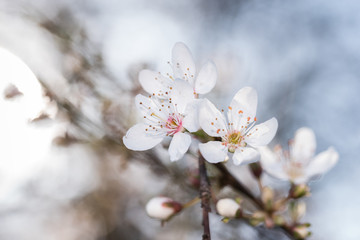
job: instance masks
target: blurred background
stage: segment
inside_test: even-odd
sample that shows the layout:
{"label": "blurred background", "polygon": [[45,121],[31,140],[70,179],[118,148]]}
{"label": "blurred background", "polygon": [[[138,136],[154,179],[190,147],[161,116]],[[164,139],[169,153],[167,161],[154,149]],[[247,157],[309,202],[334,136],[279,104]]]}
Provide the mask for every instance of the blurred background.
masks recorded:
{"label": "blurred background", "polygon": [[[0,0],[0,185],[0,239],[74,240],[191,239],[200,239],[202,231],[199,205],[183,213],[162,227],[159,222],[146,216],[144,206],[151,197],[162,194],[183,202],[190,200],[198,194],[189,181],[191,173],[196,167],[196,160],[190,155],[175,163],[170,163],[167,153],[161,146],[146,152],[134,152],[126,150],[121,141],[122,136],[139,118],[133,103],[135,94],[142,93],[137,77],[138,72],[145,68],[166,72],[171,70],[166,61],[171,60],[171,50],[175,42],[182,41],[188,45],[199,65],[210,59],[218,66],[219,78],[216,87],[207,97],[224,107],[241,87],[252,86],[256,88],[259,96],[258,118],[261,123],[274,115],[279,121],[279,129],[274,142],[286,143],[298,128],[305,126],[313,128],[317,137],[317,153],[333,145],[341,155],[338,164],[319,181],[312,183],[312,195],[307,201],[308,206],[305,220],[312,223],[312,239],[327,240],[359,240],[358,217],[360,213],[359,172],[360,122],[360,3],[356,0],[333,1],[325,0],[286,1],[244,0],[188,0],[180,1],[148,0],[20,1]],[[214,239],[287,239],[278,232],[251,227],[241,222],[220,223],[220,217],[211,213],[211,227]],[[236,168],[229,162],[228,166],[241,179],[246,182],[249,175],[246,166]]]}

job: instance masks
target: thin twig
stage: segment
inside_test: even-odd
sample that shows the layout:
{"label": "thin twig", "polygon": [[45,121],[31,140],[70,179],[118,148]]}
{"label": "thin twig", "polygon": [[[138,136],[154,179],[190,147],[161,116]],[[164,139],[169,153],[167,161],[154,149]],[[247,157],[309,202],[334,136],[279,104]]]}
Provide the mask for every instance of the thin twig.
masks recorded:
{"label": "thin twig", "polygon": [[199,165],[200,185],[200,192],[201,204],[203,216],[203,222],[204,232],[202,238],[204,240],[211,240],[210,230],[209,221],[209,216],[208,214],[211,210],[209,201],[210,199],[210,186],[206,168],[205,164],[205,160],[201,154],[199,152]]}
{"label": "thin twig", "polygon": [[219,163],[213,165],[222,173],[221,182],[224,185],[228,185],[232,187],[240,192],[250,199],[259,209],[263,209],[264,207],[262,202],[253,195],[247,187],[246,187],[232,175],[224,165],[225,164]]}

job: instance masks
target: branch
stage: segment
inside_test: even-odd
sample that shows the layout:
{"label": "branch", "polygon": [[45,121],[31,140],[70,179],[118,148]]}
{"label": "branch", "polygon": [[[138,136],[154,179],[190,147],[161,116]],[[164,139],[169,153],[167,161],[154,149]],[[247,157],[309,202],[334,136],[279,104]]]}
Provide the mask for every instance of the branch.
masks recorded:
{"label": "branch", "polygon": [[263,203],[253,195],[247,187],[246,187],[232,175],[224,165],[223,163],[216,163],[218,164],[214,164],[214,165],[222,174],[220,181],[222,185],[228,185],[232,187],[240,192],[250,199],[259,209],[263,209],[264,207]]}
{"label": "branch", "polygon": [[210,186],[206,168],[205,164],[205,160],[199,151],[199,165],[200,185],[200,192],[201,204],[203,216],[203,222],[204,232],[202,238],[204,240],[211,240],[210,230],[209,223],[209,218],[208,214],[211,210],[209,201],[210,199]]}

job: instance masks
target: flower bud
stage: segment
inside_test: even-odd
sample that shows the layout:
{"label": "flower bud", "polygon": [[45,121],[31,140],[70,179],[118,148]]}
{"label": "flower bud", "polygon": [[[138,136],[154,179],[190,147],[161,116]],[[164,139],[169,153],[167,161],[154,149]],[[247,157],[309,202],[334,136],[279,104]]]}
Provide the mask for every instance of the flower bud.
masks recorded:
{"label": "flower bud", "polygon": [[251,215],[249,222],[250,220],[250,224],[253,224],[251,225],[256,226],[265,221],[266,215],[266,213],[261,211],[256,211],[258,212],[254,212],[252,216]]}
{"label": "flower bud", "polygon": [[217,212],[222,216],[228,218],[233,218],[240,217],[241,213],[241,207],[239,204],[239,203],[232,199],[228,198],[224,198],[219,200],[216,205]]}
{"label": "flower bud", "polygon": [[149,217],[161,220],[166,220],[173,216],[175,214],[181,211],[182,207],[183,206],[179,203],[167,197],[156,197],[152,199],[147,203],[146,207],[146,211]]}
{"label": "flower bud", "polygon": [[296,222],[305,215],[306,211],[306,206],[305,202],[293,202],[291,203],[290,204],[290,214],[293,221]]}
{"label": "flower bud", "polygon": [[300,184],[298,185],[293,185],[289,193],[290,197],[296,199],[307,196],[310,196],[310,188],[305,184]]}
{"label": "flower bud", "polygon": [[275,225],[280,226],[281,226],[285,225],[286,222],[284,217],[280,215],[275,215],[273,216],[273,220],[275,224]]}
{"label": "flower bud", "polygon": [[250,169],[252,173],[254,176],[255,177],[258,179],[259,179],[262,173],[262,168],[259,162],[255,162],[250,164],[249,165]]}
{"label": "flower bud", "polygon": [[303,224],[296,226],[293,230],[295,238],[298,239],[304,239],[310,236],[311,234],[311,233],[308,228],[311,225],[309,224]]}
{"label": "flower bud", "polygon": [[187,176],[188,174],[188,176],[187,180],[189,184],[190,185],[196,189],[199,189],[200,185],[200,183],[199,170],[197,169],[191,169],[193,170],[189,170]]}
{"label": "flower bud", "polygon": [[265,206],[266,210],[271,210],[273,208],[274,200],[274,192],[271,188],[267,187],[264,187],[262,190],[261,199]]}

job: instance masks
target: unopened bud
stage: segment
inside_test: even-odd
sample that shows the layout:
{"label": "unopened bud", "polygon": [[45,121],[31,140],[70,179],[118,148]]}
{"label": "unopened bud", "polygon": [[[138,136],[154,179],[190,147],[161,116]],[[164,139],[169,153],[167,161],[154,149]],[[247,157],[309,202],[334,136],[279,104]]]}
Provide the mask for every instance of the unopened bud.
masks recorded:
{"label": "unopened bud", "polygon": [[252,173],[254,176],[255,177],[258,179],[259,179],[262,173],[262,168],[259,162],[255,162],[250,164],[249,165],[250,169]]}
{"label": "unopened bud", "polygon": [[293,202],[291,203],[290,204],[290,214],[293,221],[296,222],[305,215],[306,211],[306,206],[305,202]]}
{"label": "unopened bud", "polygon": [[277,226],[281,226],[285,225],[286,222],[284,217],[280,215],[276,215],[274,216],[273,217],[274,222]]}
{"label": "unopened bud", "polygon": [[267,187],[264,187],[262,190],[261,199],[265,206],[266,210],[271,210],[273,208],[274,200],[274,192],[271,188]]}
{"label": "unopened bud", "polygon": [[290,194],[289,192],[290,197],[296,199],[307,196],[310,196],[310,188],[305,184],[301,184],[297,185],[293,185],[291,189],[290,190]]}
{"label": "unopened bud", "polygon": [[310,236],[311,234],[311,233],[308,228],[309,228],[310,225],[308,224],[303,224],[299,225],[295,227],[294,227],[293,231],[294,233],[294,237],[297,239],[304,239]]}
{"label": "unopened bud", "polygon": [[261,211],[258,211],[254,213],[253,214],[250,218],[250,224],[253,224],[251,225],[256,226],[265,221],[266,215],[266,213]]}
{"label": "unopened bud", "polygon": [[156,197],[152,199],[147,203],[146,207],[146,211],[149,217],[161,220],[166,220],[173,216],[175,214],[181,211],[182,207],[183,206],[179,203],[170,198],[166,197]]}
{"label": "unopened bud", "polygon": [[198,189],[200,187],[200,183],[199,170],[197,169],[193,169],[189,171],[188,172],[188,183],[193,187],[196,189]]}
{"label": "unopened bud", "polygon": [[238,202],[230,198],[225,198],[219,200],[216,205],[217,212],[222,216],[228,218],[236,218],[241,216],[241,207]]}
{"label": "unopened bud", "polygon": [[270,216],[266,216],[265,219],[265,226],[268,228],[273,228],[275,224],[273,220]]}

